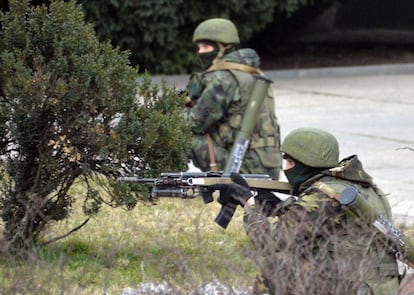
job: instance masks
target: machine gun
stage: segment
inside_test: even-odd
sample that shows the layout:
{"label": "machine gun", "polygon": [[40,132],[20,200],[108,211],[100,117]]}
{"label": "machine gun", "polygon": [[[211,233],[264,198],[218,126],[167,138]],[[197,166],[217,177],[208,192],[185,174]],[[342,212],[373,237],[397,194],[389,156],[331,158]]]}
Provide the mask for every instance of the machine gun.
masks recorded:
{"label": "machine gun", "polygon": [[[170,197],[193,198],[197,195],[201,195],[205,203],[213,202],[212,195],[208,188],[209,185],[221,183],[231,183],[230,174],[239,172],[245,155],[248,149],[251,135],[255,126],[260,109],[269,90],[270,85],[272,81],[263,76],[259,75],[255,77],[255,81],[249,101],[241,123],[241,127],[237,134],[232,150],[223,172],[192,172],[162,173],[160,178],[156,179],[142,179],[135,177],[122,177],[118,179],[125,182],[130,182],[153,185],[152,197]],[[258,197],[264,197],[272,199],[273,195],[271,191],[283,193],[289,193],[291,189],[289,184],[276,181],[271,179],[268,175],[252,174],[242,175],[247,181],[250,188],[259,191],[266,191],[269,193],[263,194],[258,194]],[[222,227],[226,229],[237,207],[237,203],[227,203],[222,206],[220,211],[214,221]],[[275,195],[273,200],[278,200]]]}
{"label": "machine gun", "polygon": [[[230,176],[226,176],[221,172],[177,172],[175,173],[161,173],[160,178],[121,177],[118,178],[118,181],[141,184],[152,185],[151,196],[155,198],[162,197],[172,197],[185,199],[189,199],[201,196],[205,204],[209,203],[213,201],[213,193],[208,187],[214,184],[232,183]],[[251,189],[255,191],[280,192],[278,193],[288,194],[291,190],[290,183],[273,180],[270,176],[262,174],[242,174]],[[226,228],[233,214],[229,216],[225,216],[225,223],[218,223],[216,217],[216,222],[224,228]],[[234,207],[238,206],[234,203]],[[278,197],[274,196],[275,200]]]}

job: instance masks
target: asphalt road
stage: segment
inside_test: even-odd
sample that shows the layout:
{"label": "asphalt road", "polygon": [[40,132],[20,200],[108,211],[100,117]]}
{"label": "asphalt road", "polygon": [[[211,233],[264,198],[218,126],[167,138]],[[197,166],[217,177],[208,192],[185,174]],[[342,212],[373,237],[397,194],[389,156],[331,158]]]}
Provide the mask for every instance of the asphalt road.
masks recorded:
{"label": "asphalt road", "polygon": [[334,75],[327,77],[292,79],[278,79],[274,75],[274,86],[277,99],[277,108],[276,112],[281,126],[283,138],[290,130],[300,127],[315,127],[324,129],[334,134],[339,141],[341,158],[356,153],[367,171],[382,190],[389,195],[395,222],[414,224],[414,76],[414,72],[411,74],[373,75],[338,77]]}
{"label": "asphalt road", "polygon": [[[334,134],[339,141],[341,158],[356,153],[367,171],[382,190],[388,193],[396,223],[414,224],[414,85],[414,64],[399,65],[318,69],[291,71],[268,71],[264,73],[274,81],[273,85],[276,97],[276,114],[281,126],[282,138],[292,130],[299,127],[315,127],[324,129]],[[162,79],[169,85],[181,88],[185,86],[186,76],[172,76],[168,77],[155,77],[155,81]]]}

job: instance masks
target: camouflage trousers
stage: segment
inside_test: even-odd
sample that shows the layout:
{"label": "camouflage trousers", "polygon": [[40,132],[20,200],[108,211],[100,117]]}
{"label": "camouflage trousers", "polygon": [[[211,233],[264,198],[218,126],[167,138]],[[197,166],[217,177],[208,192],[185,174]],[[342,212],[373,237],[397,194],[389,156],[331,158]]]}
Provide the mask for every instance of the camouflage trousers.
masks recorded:
{"label": "camouflage trousers", "polygon": [[[279,151],[272,147],[268,150],[268,158],[272,160],[265,161],[261,159],[257,151],[252,149],[248,149],[243,160],[241,168],[239,172],[243,174],[267,174],[273,178],[271,179],[278,179],[281,167],[279,156]],[[211,171],[209,153],[207,141],[205,135],[194,135],[193,138],[191,152],[191,160],[196,167],[203,171]],[[213,142],[214,147],[215,161],[217,165],[217,170],[220,171],[224,170],[227,162],[232,151],[219,146]],[[263,155],[263,149],[261,152]]]}

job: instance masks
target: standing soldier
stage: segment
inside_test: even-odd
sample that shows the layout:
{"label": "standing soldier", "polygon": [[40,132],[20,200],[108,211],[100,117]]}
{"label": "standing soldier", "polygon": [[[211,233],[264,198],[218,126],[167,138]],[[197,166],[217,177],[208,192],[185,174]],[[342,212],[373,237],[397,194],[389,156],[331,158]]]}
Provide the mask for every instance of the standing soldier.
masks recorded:
{"label": "standing soldier", "polygon": [[[219,18],[213,18],[203,22],[194,30],[193,41],[198,45],[198,53],[205,71],[201,73],[193,73],[188,84],[189,99],[184,114],[192,129],[193,135],[191,158],[195,166],[204,171],[220,171],[224,170],[238,132],[252,92],[257,75],[263,75],[259,69],[260,61],[259,57],[255,51],[249,48],[236,50],[236,45],[240,43],[237,28],[230,20]],[[243,160],[240,172],[248,174],[257,173],[270,175],[273,179],[278,179],[281,166],[279,128],[275,114],[275,102],[270,86],[267,95],[258,115],[248,149]]]}

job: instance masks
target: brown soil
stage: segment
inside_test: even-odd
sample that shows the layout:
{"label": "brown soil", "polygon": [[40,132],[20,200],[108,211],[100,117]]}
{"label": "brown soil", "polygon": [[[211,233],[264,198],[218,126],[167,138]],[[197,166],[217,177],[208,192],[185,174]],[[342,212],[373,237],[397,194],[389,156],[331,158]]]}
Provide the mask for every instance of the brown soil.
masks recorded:
{"label": "brown soil", "polygon": [[414,274],[409,274],[411,275],[407,275],[401,283],[400,288],[400,295],[413,295],[414,293]]}

